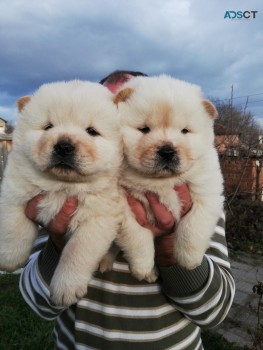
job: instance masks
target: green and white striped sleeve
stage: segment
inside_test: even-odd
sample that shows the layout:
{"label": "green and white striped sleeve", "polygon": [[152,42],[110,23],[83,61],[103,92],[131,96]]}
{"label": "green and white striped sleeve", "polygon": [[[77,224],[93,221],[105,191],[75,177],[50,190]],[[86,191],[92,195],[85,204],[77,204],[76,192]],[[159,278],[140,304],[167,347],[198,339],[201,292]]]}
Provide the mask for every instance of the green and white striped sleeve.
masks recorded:
{"label": "green and white striped sleeve", "polygon": [[177,266],[163,267],[159,267],[161,275],[163,291],[181,312],[189,319],[202,328],[210,328],[219,324],[226,316],[232,304],[235,292],[235,285],[233,277],[231,273],[225,236],[225,217],[223,213],[216,226],[214,235],[211,240],[209,249],[207,251],[200,266],[195,269],[190,271]]}
{"label": "green and white striped sleeve", "polygon": [[41,317],[47,320],[54,320],[64,309],[56,306],[51,302],[50,297],[49,285],[48,281],[44,279],[39,266],[44,266],[48,278],[51,278],[59,260],[60,254],[55,249],[51,242],[48,239],[48,235],[42,230],[35,242],[31,255],[27,264],[21,273],[20,280],[20,291],[24,299],[33,311]]}

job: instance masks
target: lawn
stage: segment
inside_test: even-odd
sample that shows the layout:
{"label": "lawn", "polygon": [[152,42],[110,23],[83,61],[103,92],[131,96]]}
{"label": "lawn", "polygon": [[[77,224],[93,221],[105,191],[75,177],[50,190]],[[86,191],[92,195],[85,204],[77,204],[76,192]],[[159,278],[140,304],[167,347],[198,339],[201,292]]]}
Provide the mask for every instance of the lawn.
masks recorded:
{"label": "lawn", "polygon": [[[0,274],[0,335],[0,350],[49,350],[53,349],[52,331],[53,323],[41,319],[33,313],[24,301],[21,296],[18,289],[19,275],[11,274]],[[203,339],[205,350],[242,350],[226,342],[223,338],[207,330],[203,335]]]}
{"label": "lawn", "polygon": [[19,275],[7,274],[0,274],[0,335],[0,350],[49,350],[54,349],[51,333],[52,333],[52,323],[41,319],[32,312],[22,298],[18,289]]}

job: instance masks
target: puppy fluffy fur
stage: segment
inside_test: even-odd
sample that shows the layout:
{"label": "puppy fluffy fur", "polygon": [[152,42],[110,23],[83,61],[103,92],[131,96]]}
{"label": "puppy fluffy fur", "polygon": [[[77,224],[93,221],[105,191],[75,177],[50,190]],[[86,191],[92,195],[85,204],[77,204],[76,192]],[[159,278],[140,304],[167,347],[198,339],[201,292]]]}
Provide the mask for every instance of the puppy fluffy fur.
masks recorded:
{"label": "puppy fluffy fur", "polygon": [[[124,147],[124,161],[121,179],[121,185],[128,188],[133,196],[139,199],[145,206],[150,221],[154,224],[154,218],[144,195],[146,191],[151,191],[157,194],[160,200],[171,212],[178,223],[176,227],[174,242],[174,255],[180,266],[190,269],[195,269],[201,263],[217,221],[223,209],[223,182],[218,159],[214,144],[213,122],[217,115],[217,111],[210,101],[203,99],[201,90],[198,86],[163,75],[156,77],[138,77],[125,84],[115,97],[115,102],[118,106],[121,119],[121,125]],[[125,218],[122,231],[117,240],[119,246],[123,249],[130,264],[131,270],[137,278],[152,281],[156,280],[156,273],[154,267],[154,245],[152,233],[138,224],[127,203],[125,209]],[[188,183],[193,203],[192,210],[179,221],[181,207],[173,187],[184,182]]]}
{"label": "puppy fluffy fur", "polygon": [[59,305],[70,305],[86,293],[88,283],[102,256],[106,253],[115,237],[121,221],[121,207],[117,181],[122,155],[120,144],[119,120],[116,106],[112,100],[112,94],[104,87],[95,83],[75,81],[45,84],[32,96],[26,96],[18,101],[20,116],[14,135],[13,149],[9,157],[2,186],[0,202],[0,270],[12,271],[25,264],[37,234],[37,226],[26,217],[24,211],[28,200],[41,192],[45,192],[45,197],[40,203],[38,219],[46,225],[58,213],[67,197],[74,196],[78,198],[78,207],[72,218],[67,235],[68,240],[52,279],[50,289],[53,302]]}

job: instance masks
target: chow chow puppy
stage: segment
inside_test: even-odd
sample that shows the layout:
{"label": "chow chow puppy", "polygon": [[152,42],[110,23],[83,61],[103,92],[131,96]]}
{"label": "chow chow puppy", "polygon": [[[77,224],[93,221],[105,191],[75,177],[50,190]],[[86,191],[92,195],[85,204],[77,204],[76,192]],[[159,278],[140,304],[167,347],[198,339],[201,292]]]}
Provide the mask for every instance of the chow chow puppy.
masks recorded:
{"label": "chow chow puppy", "polygon": [[18,100],[18,107],[20,114],[14,137],[13,149],[10,154],[4,177],[0,202],[0,270],[13,271],[25,264],[38,231],[36,225],[25,216],[25,206],[30,199],[40,193],[46,193],[39,206],[38,220],[45,224],[49,223],[60,210],[67,197],[74,196],[78,198],[78,207],[72,218],[67,235],[68,240],[52,279],[50,289],[53,302],[58,305],[70,305],[86,293],[88,282],[102,257],[108,250],[117,233],[122,217],[117,180],[122,157],[119,127],[119,119],[116,106],[113,102],[113,95],[103,86],[95,83],[78,81],[45,84],[32,96],[27,96]]}
{"label": "chow chow puppy", "polygon": [[[156,77],[137,77],[126,83],[117,93],[115,97],[115,102],[118,106],[121,119],[121,129],[124,146],[124,160],[120,184],[129,190],[132,195],[143,203],[147,211],[150,222],[154,224],[154,218],[144,194],[147,190],[156,193],[161,201],[172,213],[176,221],[174,244],[174,256],[179,265],[187,269],[193,269],[201,264],[205,252],[208,247],[210,239],[223,208],[223,181],[217,154],[214,144],[213,122],[217,115],[216,109],[210,101],[203,99],[201,90],[198,86],[163,75]],[[118,236],[117,243],[123,249],[130,264],[131,271],[137,278],[152,281],[156,280],[156,273],[154,267],[154,243],[152,233],[147,229],[139,225],[135,219],[127,202],[125,208],[125,218],[121,232]],[[173,187],[182,183],[187,183],[192,197],[193,205],[189,213],[180,219],[181,204]]]}

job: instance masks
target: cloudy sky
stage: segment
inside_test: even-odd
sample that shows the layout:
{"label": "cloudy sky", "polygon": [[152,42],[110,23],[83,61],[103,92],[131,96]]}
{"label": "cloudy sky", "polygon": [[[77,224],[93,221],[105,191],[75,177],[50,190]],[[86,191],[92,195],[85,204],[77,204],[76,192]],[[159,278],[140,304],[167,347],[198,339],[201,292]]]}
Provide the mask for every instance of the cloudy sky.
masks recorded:
{"label": "cloudy sky", "polygon": [[[33,0],[0,0],[0,117],[12,122],[16,121],[16,99],[21,96],[30,94],[43,83],[60,80],[81,79],[97,81],[115,69],[139,70],[151,75],[163,73],[201,85],[206,97],[229,100],[231,94],[231,86],[233,86],[234,103],[238,106],[244,107],[248,96],[248,110],[254,114],[257,121],[263,126],[263,0],[95,0],[46,0],[41,2]],[[231,12],[225,19],[225,11],[250,11],[250,19],[228,19],[235,14]]]}

